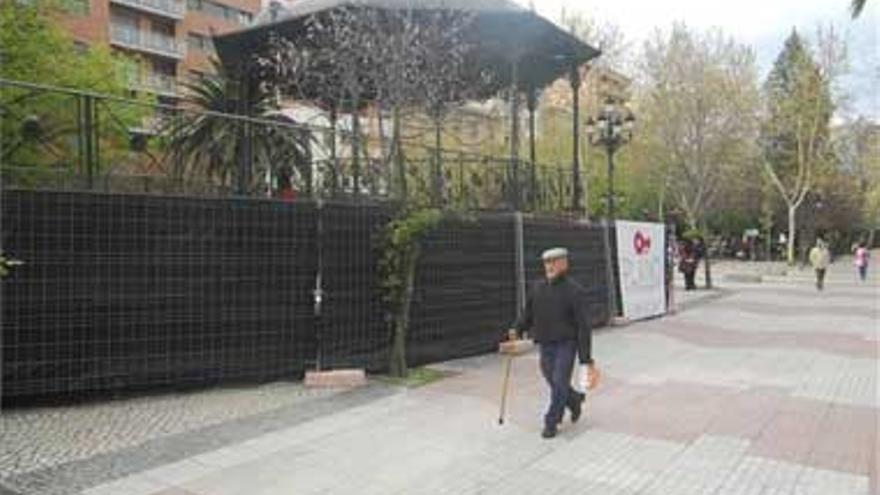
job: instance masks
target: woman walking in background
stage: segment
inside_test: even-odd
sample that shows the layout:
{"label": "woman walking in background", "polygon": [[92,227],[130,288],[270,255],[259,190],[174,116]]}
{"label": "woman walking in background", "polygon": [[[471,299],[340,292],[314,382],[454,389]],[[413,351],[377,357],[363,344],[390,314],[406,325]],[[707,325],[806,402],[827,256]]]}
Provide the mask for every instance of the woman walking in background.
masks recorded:
{"label": "woman walking in background", "polygon": [[854,264],[856,267],[860,278],[863,283],[866,279],[869,261],[869,253],[866,246],[866,242],[862,241],[856,247],[854,251]]}
{"label": "woman walking in background", "polygon": [[816,244],[811,250],[809,254],[809,259],[816,273],[816,288],[820,291],[824,290],[824,281],[827,269],[830,263],[830,253],[825,243],[822,239],[817,239]]}

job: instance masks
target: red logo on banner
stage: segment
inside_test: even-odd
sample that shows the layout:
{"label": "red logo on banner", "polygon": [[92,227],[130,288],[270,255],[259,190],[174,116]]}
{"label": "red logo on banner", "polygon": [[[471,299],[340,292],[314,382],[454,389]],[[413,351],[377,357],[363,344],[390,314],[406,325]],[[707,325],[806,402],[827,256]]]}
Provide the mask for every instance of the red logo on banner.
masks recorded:
{"label": "red logo on banner", "polygon": [[651,245],[651,241],[650,237],[644,234],[641,231],[637,231],[634,237],[634,248],[637,255],[647,254],[650,249]]}

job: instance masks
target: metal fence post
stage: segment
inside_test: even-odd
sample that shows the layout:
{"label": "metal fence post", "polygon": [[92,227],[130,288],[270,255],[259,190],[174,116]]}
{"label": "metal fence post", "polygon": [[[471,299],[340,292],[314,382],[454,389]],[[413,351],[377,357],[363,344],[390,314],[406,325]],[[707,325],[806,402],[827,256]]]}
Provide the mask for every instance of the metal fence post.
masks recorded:
{"label": "metal fence post", "polygon": [[319,372],[322,368],[322,341],[321,337],[322,321],[322,306],[324,294],[323,287],[323,240],[324,236],[323,219],[323,201],[319,198],[316,202],[315,216],[316,214],[316,239],[315,241],[316,257],[315,287],[313,292],[314,302],[314,309],[313,328],[315,339],[315,370]]}
{"label": "metal fence post", "polygon": [[511,206],[516,211],[520,211],[521,195],[521,186],[519,176],[519,117],[519,73],[518,60],[514,60],[511,65],[510,106],[511,117],[510,128],[510,180],[512,188],[511,192]]}
{"label": "metal fence post", "polygon": [[458,155],[459,177],[459,195],[458,202],[460,207],[467,207],[466,198],[465,175],[464,170],[465,166],[463,153],[460,151]]}
{"label": "metal fence post", "polygon": [[524,240],[523,217],[522,213],[518,211],[514,213],[514,234],[516,273],[517,295],[517,317],[521,316],[525,306],[526,298],[526,288],[524,256]]}
{"label": "metal fence post", "polygon": [[614,225],[614,221],[606,218],[603,222],[604,240],[604,246],[606,262],[606,270],[608,290],[608,298],[609,324],[618,315],[617,298],[616,277],[614,267],[614,255],[616,250],[612,249],[612,245],[611,230]]}
{"label": "metal fence post", "polygon": [[95,161],[95,124],[95,107],[93,97],[89,95],[82,95],[82,112],[80,116],[79,128],[81,136],[80,141],[84,147],[81,151],[82,162],[86,172],[88,188],[91,189],[93,186],[95,169],[94,165]]}
{"label": "metal fence post", "polygon": [[[4,371],[5,367],[4,354],[4,335],[5,331],[4,310],[3,305],[5,300],[4,295],[4,281],[0,278],[0,415],[2,415],[3,408],[4,384]],[[0,170],[0,255],[4,254],[3,245],[3,220],[5,213],[4,174]],[[5,140],[3,136],[0,136],[0,166],[3,166],[2,159],[4,152],[4,146]]]}

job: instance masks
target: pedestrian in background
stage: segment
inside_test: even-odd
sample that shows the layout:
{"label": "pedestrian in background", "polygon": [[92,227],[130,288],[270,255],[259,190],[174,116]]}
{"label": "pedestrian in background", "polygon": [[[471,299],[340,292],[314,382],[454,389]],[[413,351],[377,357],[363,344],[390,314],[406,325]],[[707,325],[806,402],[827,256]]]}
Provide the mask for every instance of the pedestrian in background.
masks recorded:
{"label": "pedestrian in background", "polygon": [[679,264],[679,270],[683,275],[685,282],[685,290],[690,291],[696,289],[695,279],[698,263],[697,253],[691,240],[686,240],[682,245]]}
{"label": "pedestrian in background", "polygon": [[293,172],[290,166],[285,165],[279,168],[276,173],[277,186],[275,192],[275,197],[284,201],[295,201],[297,198],[297,192],[293,185]]}
{"label": "pedestrian in background", "polygon": [[830,263],[830,253],[824,241],[820,238],[816,240],[816,244],[811,250],[809,256],[810,262],[814,269],[816,274],[816,286],[817,290],[822,291],[824,288],[824,281],[827,269]]}
{"label": "pedestrian in background", "polygon": [[592,336],[585,289],[569,276],[568,251],[562,247],[545,251],[542,256],[545,277],[531,287],[523,313],[508,333],[508,340],[515,340],[528,330],[540,347],[540,369],[551,391],[551,402],[545,415],[542,437],[549,438],[556,436],[558,426],[562,421],[566,407],[570,410],[572,423],[580,418],[585,395],[574,390],[571,385],[576,353],[581,364],[586,366],[586,380],[588,388],[594,387],[599,377],[591,355]]}
{"label": "pedestrian in background", "polygon": [[854,251],[854,264],[857,269],[860,279],[862,282],[866,281],[869,261],[869,253],[866,244],[863,240],[857,246]]}

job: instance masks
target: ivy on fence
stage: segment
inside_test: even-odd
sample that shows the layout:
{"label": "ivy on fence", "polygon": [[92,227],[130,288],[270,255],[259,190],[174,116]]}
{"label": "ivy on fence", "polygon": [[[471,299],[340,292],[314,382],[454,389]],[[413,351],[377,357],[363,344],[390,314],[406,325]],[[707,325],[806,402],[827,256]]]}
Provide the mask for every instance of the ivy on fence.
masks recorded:
{"label": "ivy on fence", "polygon": [[432,209],[403,211],[400,217],[388,223],[385,231],[380,269],[385,300],[390,308],[390,319],[393,330],[392,344],[390,352],[389,373],[394,376],[401,377],[406,376],[406,340],[409,323],[409,312],[413,293],[416,267],[421,249],[421,241],[438,226],[443,216],[440,210]]}

